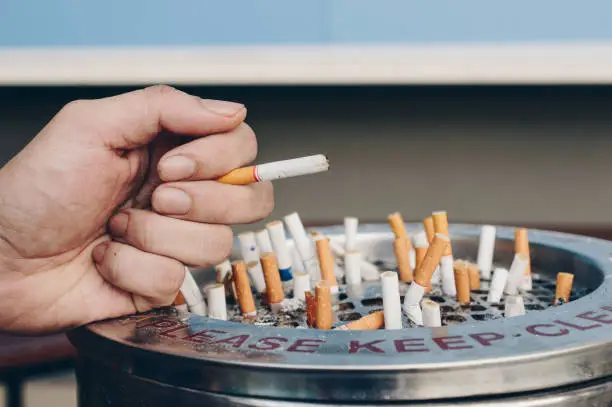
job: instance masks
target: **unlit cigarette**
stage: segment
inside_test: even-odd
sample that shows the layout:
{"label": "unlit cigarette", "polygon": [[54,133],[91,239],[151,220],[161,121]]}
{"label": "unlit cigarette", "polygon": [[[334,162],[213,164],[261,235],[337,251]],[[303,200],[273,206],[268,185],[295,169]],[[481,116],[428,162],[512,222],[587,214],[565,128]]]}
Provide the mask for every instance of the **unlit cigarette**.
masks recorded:
{"label": "unlit cigarette", "polygon": [[252,316],[256,315],[256,310],[250,284],[249,279],[244,261],[239,260],[232,262],[232,270],[238,298],[238,302],[242,313],[247,316]]}
{"label": "unlit cigarette", "polygon": [[421,267],[416,270],[414,281],[423,287],[427,287],[435,270],[441,259],[444,251],[449,243],[449,238],[441,234],[436,234],[431,244],[428,249],[422,262]]}
{"label": "unlit cigarette", "polygon": [[321,281],[315,288],[316,310],[316,325],[317,329],[330,330],[333,322],[333,317],[331,305],[331,287],[327,281]]}
{"label": "unlit cigarette", "polygon": [[248,272],[251,277],[255,288],[258,293],[262,293],[265,292],[265,281],[263,277],[263,271],[260,262],[260,251],[257,245],[255,234],[252,232],[243,232],[238,235],[238,239],[242,257],[248,268]]}
{"label": "unlit cigarette", "polygon": [[470,284],[468,271],[467,264],[463,261],[457,261],[454,265],[454,277],[456,286],[457,298],[458,302],[462,305],[470,305]]}
{"label": "unlit cigarette", "polygon": [[410,264],[409,254],[411,247],[411,242],[409,238],[398,238],[394,240],[393,245],[398,267],[399,277],[401,281],[408,282],[412,282],[413,278],[413,270]]}
{"label": "unlit cigarette", "polygon": [[435,229],[433,219],[432,217],[428,217],[423,220],[424,227],[427,237],[429,243],[431,243],[434,237],[435,233]]}
{"label": "unlit cigarette", "polygon": [[328,171],[329,167],[329,161],[325,155],[320,154],[316,155],[279,161],[262,164],[235,169],[221,177],[217,178],[217,182],[236,185],[244,185],[264,181],[269,181],[311,174]]}
{"label": "unlit cigarette", "polygon": [[504,292],[510,295],[517,295],[519,287],[527,269],[529,260],[525,254],[521,253],[515,253],[511,266],[509,270],[506,284]]}
{"label": "unlit cigarette", "polygon": [[257,245],[261,253],[265,252],[270,253],[268,252],[273,252],[273,249],[269,233],[268,233],[267,229],[258,230],[255,234]]}
{"label": "unlit cigarette", "polygon": [[358,229],[358,219],[355,217],[344,217],[345,237],[345,251],[351,251],[356,249],[356,241]]}
{"label": "unlit cigarette", "polygon": [[279,221],[274,221],[267,224],[266,227],[271,243],[272,248],[276,256],[280,275],[282,281],[290,281],[292,278],[292,259],[286,240],[286,236],[283,223]]}
{"label": "unlit cigarette", "polygon": [[426,327],[441,327],[441,318],[440,305],[436,302],[430,300],[426,300],[422,302],[422,313],[423,325]]}
{"label": "unlit cigarette", "polygon": [[569,302],[569,298],[570,296],[573,283],[574,275],[570,273],[562,272],[557,274],[556,285],[556,290],[554,302],[554,305],[558,305]]}
{"label": "unlit cigarette", "polygon": [[408,238],[408,237],[404,221],[400,213],[396,212],[388,215],[388,221],[396,239]]}
{"label": "unlit cigarette", "polygon": [[223,284],[218,283],[208,288],[207,293],[209,310],[208,311],[208,317],[221,320],[227,320],[227,309],[225,292],[225,288]]}
{"label": "unlit cigarette", "polygon": [[478,265],[473,263],[468,263],[467,265],[469,278],[470,290],[480,290],[481,286],[480,277],[480,273]]}
{"label": "unlit cigarette", "polygon": [[348,323],[337,328],[337,330],[375,330],[379,329],[384,326],[384,311],[376,311],[361,318],[357,320]]}
{"label": "unlit cigarette", "polygon": [[232,271],[231,261],[228,259],[223,262],[215,266],[215,269],[217,273],[216,278],[216,282],[218,283],[222,283],[226,280],[226,276]]}
{"label": "unlit cigarette", "polygon": [[496,228],[491,225],[483,225],[480,232],[477,260],[477,265],[483,279],[490,280],[491,272],[493,265],[494,251],[496,235]]}
{"label": "unlit cigarette", "polygon": [[310,286],[310,278],[308,274],[303,272],[299,272],[294,274],[293,279],[293,294],[294,298],[297,298],[305,301],[305,293],[310,291],[311,287]]}
{"label": "unlit cigarette", "polygon": [[447,215],[446,211],[437,211],[432,213],[432,216],[434,225],[434,229],[436,234],[442,234],[449,238],[449,243],[446,248],[444,256],[452,255],[452,250],[450,242],[449,227],[448,222]]}
{"label": "unlit cigarette", "polygon": [[345,273],[345,278],[346,284],[350,285],[354,285],[361,284],[362,281],[360,268],[361,264],[361,252],[354,250],[346,251],[344,259]]}
{"label": "unlit cigarette", "polygon": [[525,271],[524,277],[521,281],[520,288],[524,290],[532,290],[531,266],[529,241],[528,234],[528,230],[525,228],[516,228],[515,231],[515,253],[521,253],[527,256],[528,261],[528,265]]}
{"label": "unlit cigarette", "polygon": [[441,258],[439,268],[440,266],[440,273],[442,285],[442,290],[444,294],[453,297],[457,295],[457,292],[454,274],[454,261],[452,255],[446,255]]}
{"label": "unlit cigarette", "polygon": [[497,304],[500,302],[506,283],[508,275],[508,270],[503,268],[496,268],[493,273],[492,279],[491,279],[489,291],[487,299],[488,303]]}
{"label": "unlit cigarette", "polygon": [[297,212],[284,216],[285,223],[294,241],[297,250],[306,270],[311,276],[315,276],[319,274],[319,267],[316,256],[311,239],[307,235],[302,222]]}
{"label": "unlit cigarette", "polygon": [[390,271],[388,271],[381,274],[382,293],[383,301],[384,319],[385,329],[393,330],[402,328],[401,311],[401,306],[398,277],[397,273]]}
{"label": "unlit cigarette", "polygon": [[189,269],[185,266],[185,277],[181,287],[180,291],[183,295],[189,309],[189,311],[197,315],[207,315],[207,309],[206,304],[201,291]]}
{"label": "unlit cigarette", "polygon": [[261,261],[263,269],[266,286],[268,301],[273,312],[276,312],[280,311],[280,305],[284,298],[283,288],[275,256],[271,251],[266,253],[262,253],[261,257]]}
{"label": "unlit cigarette", "polygon": [[335,263],[329,244],[329,239],[323,235],[317,235],[315,238],[318,258],[321,272],[321,279],[328,282],[330,290],[334,294],[338,292],[338,285],[335,273]]}
{"label": "unlit cigarette", "polygon": [[504,314],[505,317],[513,317],[520,316],[525,314],[525,310],[523,297],[519,295],[510,295],[505,297]]}

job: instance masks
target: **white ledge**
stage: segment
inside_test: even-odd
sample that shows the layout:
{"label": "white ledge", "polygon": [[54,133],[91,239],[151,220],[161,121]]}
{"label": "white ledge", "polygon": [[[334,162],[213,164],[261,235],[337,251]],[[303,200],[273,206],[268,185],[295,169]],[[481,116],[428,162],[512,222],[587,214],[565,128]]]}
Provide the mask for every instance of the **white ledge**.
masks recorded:
{"label": "white ledge", "polygon": [[388,45],[330,46],[275,46],[170,48],[0,48],[0,85],[143,85],[155,83],[167,83],[187,85],[224,85],[241,84],[264,85],[299,84],[576,84],[612,83],[612,43],[562,44],[519,44],[400,46]]}

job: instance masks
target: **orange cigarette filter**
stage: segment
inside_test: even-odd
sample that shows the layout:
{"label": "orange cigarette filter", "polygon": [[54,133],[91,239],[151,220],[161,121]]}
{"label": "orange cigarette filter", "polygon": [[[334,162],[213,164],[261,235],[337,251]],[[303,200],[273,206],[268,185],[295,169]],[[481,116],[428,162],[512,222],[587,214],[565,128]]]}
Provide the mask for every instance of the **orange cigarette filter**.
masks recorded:
{"label": "orange cigarette filter", "polygon": [[329,286],[336,286],[338,285],[336,277],[334,271],[335,262],[330,247],[328,237],[317,238],[316,243],[317,253],[319,261],[321,272],[321,280],[329,282]]}
{"label": "orange cigarette filter", "polygon": [[530,252],[528,234],[527,228],[516,228],[515,231],[515,253],[525,254],[529,260],[529,262],[524,275],[531,275]]}
{"label": "orange cigarette filter", "polygon": [[184,305],[186,302],[184,297],[180,291],[179,291],[174,301],[174,306]]}
{"label": "orange cigarette filter", "polygon": [[245,315],[254,315],[256,311],[254,300],[245,263],[241,260],[232,261],[232,268],[236,290],[237,298],[241,311]]}
{"label": "orange cigarette filter", "polygon": [[[424,259],[428,249],[428,247],[415,247],[415,270],[418,270],[422,263]],[[430,292],[431,290],[431,280],[426,288],[426,292]]]}
{"label": "orange cigarette filter", "polygon": [[216,180],[221,183],[236,185],[245,185],[257,182],[256,173],[256,166],[250,166],[246,167],[240,168],[235,169],[221,177]]}
{"label": "orange cigarette filter", "polygon": [[309,327],[314,327],[316,323],[316,311],[317,309],[315,296],[313,295],[311,291],[307,291],[305,294],[306,311],[307,317],[307,323]]}
{"label": "orange cigarette filter", "polygon": [[269,304],[278,304],[284,300],[284,293],[275,254],[273,253],[264,253],[260,255],[265,281],[268,300]]}
{"label": "orange cigarette filter", "polygon": [[478,265],[473,263],[467,263],[467,267],[468,273],[469,278],[470,290],[480,290],[481,286],[479,268],[478,270]]}
{"label": "orange cigarette filter", "polygon": [[434,222],[432,217],[426,217],[423,222],[425,231],[429,242],[431,244],[435,234]]}
{"label": "orange cigarette filter", "polygon": [[458,302],[462,305],[470,305],[470,284],[468,271],[467,264],[463,261],[460,260],[455,262],[454,267],[454,276],[457,294],[457,298]]}
{"label": "orange cigarette filter", "polygon": [[399,212],[395,212],[388,216],[388,221],[393,232],[396,238],[399,239],[408,238],[407,232],[405,226],[404,220]]}
{"label": "orange cigarette filter", "polygon": [[[432,214],[433,221],[434,225],[434,229],[436,234],[441,234],[445,236],[450,238],[448,228],[448,222],[447,215],[446,211],[437,211]],[[450,241],[443,256],[452,255],[452,250]]]}
{"label": "orange cigarette filter", "polygon": [[333,317],[331,305],[331,291],[329,283],[326,281],[320,281],[315,288],[316,312],[316,319],[315,323],[317,329],[328,330],[332,328]]}
{"label": "orange cigarette filter", "polygon": [[338,328],[338,329],[343,330],[376,330],[382,328],[384,325],[384,311],[380,310],[367,315],[357,320],[348,323]]}
{"label": "orange cigarette filter", "polygon": [[440,234],[436,234],[426,253],[421,265],[416,271],[414,281],[415,282],[422,287],[428,287],[430,284],[431,278],[436,268],[439,264],[445,250],[450,241],[446,236]]}
{"label": "orange cigarette filter", "polygon": [[410,264],[410,260],[409,253],[412,245],[409,238],[398,238],[400,239],[395,239],[393,245],[398,266],[399,276],[399,280],[406,282],[412,282],[413,278],[413,270]]}
{"label": "orange cigarette filter", "polygon": [[569,302],[569,298],[570,296],[573,283],[574,275],[570,273],[561,272],[557,274],[556,289],[554,304],[558,305]]}

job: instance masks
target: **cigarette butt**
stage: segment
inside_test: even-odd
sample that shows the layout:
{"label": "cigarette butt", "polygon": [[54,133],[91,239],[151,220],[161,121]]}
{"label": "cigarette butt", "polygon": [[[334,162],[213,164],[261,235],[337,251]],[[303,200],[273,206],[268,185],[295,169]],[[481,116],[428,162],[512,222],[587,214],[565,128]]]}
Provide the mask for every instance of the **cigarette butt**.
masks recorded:
{"label": "cigarette butt", "polygon": [[454,276],[456,288],[458,302],[462,305],[466,305],[470,304],[470,283],[467,265],[464,261],[459,260],[455,262],[454,267]]}
{"label": "cigarette butt", "polygon": [[185,298],[184,297],[180,290],[175,298],[173,305],[176,306],[182,306],[182,305],[186,304]]}
{"label": "cigarette butt", "polygon": [[[415,270],[422,266],[421,265],[424,259],[429,246],[429,240],[427,236],[425,231],[421,231],[415,235],[414,245],[415,247]],[[428,285],[426,288],[426,292],[431,292],[431,278]]]}
{"label": "cigarette butt", "polygon": [[422,315],[423,325],[426,327],[441,327],[441,318],[440,305],[436,302],[429,300],[424,300],[422,304]]}
{"label": "cigarette butt", "polygon": [[515,231],[515,253],[520,253],[526,255],[529,263],[525,272],[525,275],[531,275],[530,254],[529,242],[528,235],[528,230],[525,228],[516,228]]}
{"label": "cigarette butt", "polygon": [[400,280],[406,282],[412,282],[413,278],[413,270],[410,264],[410,260],[409,255],[412,244],[409,238],[399,238],[395,239],[393,245],[398,266],[399,276]]}
{"label": "cigarette butt", "polygon": [[447,237],[441,234],[436,234],[430,245],[420,266],[416,271],[414,281],[422,287],[427,287],[435,270],[439,264],[443,254],[450,241]]}
{"label": "cigarette butt", "polygon": [[339,330],[375,330],[379,329],[384,326],[384,311],[376,311],[361,318],[357,320],[348,323],[337,328]]}
{"label": "cigarette butt", "polygon": [[352,251],[356,250],[356,239],[358,230],[358,226],[359,222],[357,217],[344,217],[345,237],[345,251]]}
{"label": "cigarette butt", "polygon": [[261,260],[266,286],[268,300],[270,304],[279,304],[284,300],[284,296],[282,284],[279,271],[274,253],[270,252],[266,252],[261,255]]}
{"label": "cigarette butt", "polygon": [[268,181],[317,173],[329,170],[329,160],[324,154],[310,156],[273,162],[252,166],[235,169],[221,177],[217,178],[217,182],[236,185],[245,185],[257,182]]}
{"label": "cigarette butt", "polygon": [[313,295],[311,291],[307,291],[305,294],[306,309],[307,319],[307,323],[309,327],[314,327],[316,323],[316,315],[317,309],[315,296]]}
{"label": "cigarette butt", "polygon": [[256,314],[256,310],[250,284],[249,279],[244,261],[240,260],[232,261],[232,266],[234,281],[238,298],[238,302],[242,313],[245,315],[251,316]]}
{"label": "cigarette butt", "polygon": [[557,274],[556,286],[556,290],[554,302],[554,305],[558,305],[569,302],[569,298],[570,296],[573,283],[574,275],[570,273],[561,272]]}
{"label": "cigarette butt", "polygon": [[469,282],[470,286],[470,290],[480,290],[481,286],[480,279],[480,274],[478,265],[473,263],[469,263],[467,264],[468,270]]}
{"label": "cigarette butt", "polygon": [[227,308],[225,294],[225,289],[223,284],[218,283],[208,288],[207,293],[208,298],[209,302],[208,304],[209,306],[208,315],[210,318],[222,320],[227,320]]}
{"label": "cigarette butt", "polygon": [[225,279],[226,275],[231,272],[232,268],[230,260],[226,260],[221,263],[215,266],[215,268],[217,272],[217,277],[216,282],[218,283],[222,283]]}
{"label": "cigarette butt", "polygon": [[333,318],[331,304],[331,288],[329,282],[325,281],[321,281],[315,288],[316,308],[316,319],[315,323],[317,329],[327,330],[331,329]]}
{"label": "cigarette butt", "polygon": [[427,238],[430,244],[431,244],[435,234],[435,229],[433,219],[432,217],[426,217],[423,222],[425,231],[427,235]]}
{"label": "cigarette butt", "polygon": [[[437,211],[432,213],[433,220],[435,233],[444,235],[449,238],[448,222],[447,215],[446,211]],[[452,255],[452,250],[450,241],[445,250],[444,256]]]}
{"label": "cigarette butt", "polygon": [[317,235],[315,239],[321,274],[321,279],[328,282],[330,288],[334,293],[338,291],[338,285],[334,270],[335,268],[335,263],[333,255],[331,251],[328,238],[322,235]]}
{"label": "cigarette butt", "polygon": [[388,221],[393,232],[396,238],[397,239],[408,238],[407,232],[405,226],[404,220],[399,212],[395,212],[388,216]]}
{"label": "cigarette butt", "polygon": [[299,272],[294,274],[293,279],[293,294],[294,298],[297,298],[305,301],[305,293],[310,292],[310,278],[308,274],[303,272]]}
{"label": "cigarette butt", "polygon": [[513,317],[520,316],[525,314],[524,301],[521,295],[510,295],[506,296],[504,308],[504,317]]}
{"label": "cigarette butt", "polygon": [[401,315],[402,311],[401,302],[399,291],[398,274],[392,271],[387,271],[381,274],[381,282],[385,329],[389,330],[402,328],[402,320]]}

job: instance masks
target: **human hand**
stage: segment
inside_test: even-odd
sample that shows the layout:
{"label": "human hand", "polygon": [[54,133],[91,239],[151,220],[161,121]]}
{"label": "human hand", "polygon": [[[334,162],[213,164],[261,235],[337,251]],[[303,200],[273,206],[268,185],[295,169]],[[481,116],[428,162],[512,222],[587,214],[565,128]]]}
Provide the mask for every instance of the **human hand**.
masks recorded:
{"label": "human hand", "polygon": [[200,99],[166,86],[157,86],[109,98],[71,102],[53,118],[29,145],[0,170],[0,329],[18,332],[50,332],[171,304],[184,280],[184,265],[209,266],[223,261],[231,252],[233,237],[229,224],[253,222],[267,217],[273,208],[273,191],[270,182],[239,186],[217,183],[214,179],[253,160],[257,152],[256,138],[250,127],[244,123],[246,109],[241,104]]}

